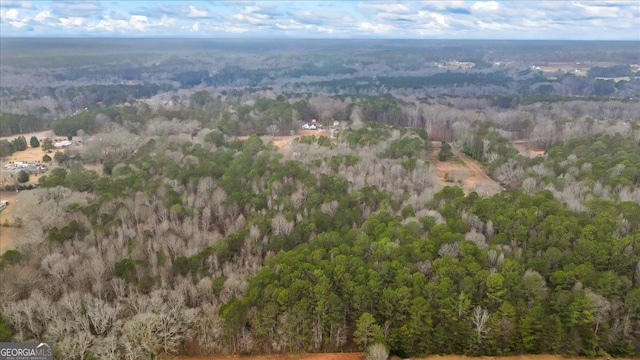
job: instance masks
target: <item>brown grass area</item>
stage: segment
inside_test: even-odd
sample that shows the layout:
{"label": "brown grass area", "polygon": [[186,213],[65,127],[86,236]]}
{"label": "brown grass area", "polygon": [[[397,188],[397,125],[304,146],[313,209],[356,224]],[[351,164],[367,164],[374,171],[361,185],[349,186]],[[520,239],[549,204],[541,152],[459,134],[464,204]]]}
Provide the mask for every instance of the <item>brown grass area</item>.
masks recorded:
{"label": "brown grass area", "polygon": [[0,191],[0,199],[7,200],[11,203],[5,209],[0,212],[0,221],[3,222],[6,218],[10,224],[17,218],[21,218],[22,222],[22,227],[18,228],[14,227],[0,227],[0,254],[7,250],[16,248],[21,245],[34,241],[39,241],[42,239],[35,239],[27,233],[29,226],[30,216],[33,211],[42,211],[38,204],[38,196],[35,190],[25,190],[17,193],[14,191]]}
{"label": "brown grass area", "polygon": [[[27,150],[15,152],[11,155],[3,158],[2,165],[3,166],[0,170],[1,174],[0,179],[0,186],[13,185],[14,181],[10,176],[10,174],[17,174],[19,170],[15,170],[9,171],[4,169],[4,165],[10,162],[20,161],[23,162],[38,161],[42,163],[42,159],[46,152],[41,147],[35,148],[28,147]],[[40,175],[31,174],[29,179],[30,180],[22,185],[37,184]],[[45,164],[48,168],[52,168],[53,161]],[[53,159],[53,152],[49,154]]]}
{"label": "brown grass area", "polygon": [[578,76],[586,76],[589,69],[591,65],[581,64],[577,64],[574,62],[551,62],[544,65],[538,65],[541,71],[546,72],[554,72],[559,71],[572,73]]}
{"label": "brown grass area", "polygon": [[[23,151],[18,151],[9,156],[5,159],[4,163],[11,161],[20,161],[24,162],[33,161],[42,161],[43,156],[47,153],[41,147],[33,148],[29,147]],[[49,154],[53,159],[53,151]]]}
{"label": "brown grass area", "polygon": [[[451,160],[442,162],[438,160],[438,154],[440,150],[440,143],[433,142],[434,147],[426,159],[435,166],[440,188],[447,186],[460,186],[466,194],[476,191],[481,195],[490,195],[498,192],[502,190],[501,185],[496,182],[487,175],[477,163],[455,150],[454,151],[455,157]],[[447,174],[452,181],[448,182],[444,180]]]}
{"label": "brown grass area", "polygon": [[[0,191],[0,199],[3,200],[9,201],[9,205],[0,212],[0,224],[4,223],[6,219],[11,224],[16,217],[20,217],[20,215],[15,214],[16,200],[20,194],[13,191]],[[18,238],[21,234],[22,229],[20,228],[8,227],[0,226],[0,254],[7,250],[12,249],[16,238]]]}
{"label": "brown grass area", "polygon": [[[303,136],[309,136],[313,135],[317,137],[327,137],[327,130],[303,130],[299,129],[301,130],[297,130],[295,135],[283,136],[266,136],[262,137],[263,141],[266,142],[272,141],[274,145],[283,152],[287,153],[291,151],[291,145],[294,139]],[[239,136],[238,139],[241,140],[246,140],[249,136]]]}
{"label": "brown grass area", "polygon": [[541,152],[544,152],[544,150],[535,147],[531,144],[529,140],[516,140],[518,141],[513,141],[512,144],[522,155],[530,157],[536,156],[540,155]]}

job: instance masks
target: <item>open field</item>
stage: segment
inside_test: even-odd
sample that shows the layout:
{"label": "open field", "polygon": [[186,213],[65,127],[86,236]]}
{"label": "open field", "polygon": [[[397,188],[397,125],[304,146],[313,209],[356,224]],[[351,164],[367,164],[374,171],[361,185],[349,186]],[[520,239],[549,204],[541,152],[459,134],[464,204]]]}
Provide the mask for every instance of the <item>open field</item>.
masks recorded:
{"label": "open field", "polygon": [[563,72],[572,73],[578,76],[587,76],[587,72],[594,64],[588,64],[572,62],[550,62],[548,63],[535,65],[534,71],[535,70],[546,72]]}
{"label": "open field", "polygon": [[[439,181],[440,187],[451,186],[460,186],[467,195],[474,191],[482,195],[491,195],[501,191],[503,187],[488,176],[478,164],[475,160],[470,159],[455,149],[453,151],[455,158],[451,160],[442,162],[437,159],[441,144],[434,141],[432,150],[427,158],[435,167]],[[447,177],[449,181],[445,180]]]}
{"label": "open field", "polygon": [[512,142],[513,146],[523,155],[525,156],[532,157],[543,155],[545,151],[541,149],[532,146],[529,140],[517,140]]}
{"label": "open field", "polygon": [[[16,205],[16,200],[21,193],[11,191],[0,191],[0,199],[8,201],[9,205],[0,212],[0,224],[6,221],[12,223],[16,217],[22,217],[16,213],[15,209]],[[6,227],[0,226],[0,254],[7,250],[14,248],[14,242],[16,238],[20,236],[22,228]]]}
{"label": "open field", "polygon": [[[35,148],[29,147],[23,151],[18,151],[7,157],[3,158],[2,165],[3,166],[8,163],[17,161],[26,162],[42,162],[42,158],[46,153],[41,147]],[[0,187],[3,187],[7,185],[13,185],[14,181],[11,177],[12,174],[17,174],[20,169],[10,170],[5,170],[2,166],[0,179]],[[29,179],[30,180],[22,185],[37,184],[40,175],[32,174]],[[52,166],[53,162],[44,164],[50,169]],[[53,151],[49,154],[53,159]]]}
{"label": "open field", "polygon": [[14,249],[21,245],[35,241],[39,241],[42,239],[35,238],[28,233],[30,226],[30,221],[34,221],[32,216],[33,209],[37,209],[38,205],[38,196],[36,192],[32,190],[25,190],[20,192],[8,191],[0,191],[0,199],[9,201],[9,206],[0,212],[0,222],[4,223],[5,219],[10,223],[13,223],[15,219],[20,218],[23,227],[0,227],[0,254],[9,249]]}
{"label": "open field", "polygon": [[[316,137],[327,136],[327,130],[296,130],[296,135],[272,136],[266,136],[262,137],[264,142],[272,141],[275,146],[285,153],[290,152],[293,140],[299,137],[304,136],[308,136],[315,135]],[[238,139],[240,140],[244,140],[248,138],[248,136],[239,136]]]}

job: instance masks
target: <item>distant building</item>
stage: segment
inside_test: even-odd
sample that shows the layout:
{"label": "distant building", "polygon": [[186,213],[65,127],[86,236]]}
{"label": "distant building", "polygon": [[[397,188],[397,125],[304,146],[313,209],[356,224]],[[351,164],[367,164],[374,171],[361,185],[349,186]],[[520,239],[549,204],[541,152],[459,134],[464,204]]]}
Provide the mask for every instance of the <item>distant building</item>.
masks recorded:
{"label": "distant building", "polygon": [[57,148],[65,148],[71,146],[72,142],[68,140],[63,140],[65,141],[62,141],[54,143],[54,147]]}

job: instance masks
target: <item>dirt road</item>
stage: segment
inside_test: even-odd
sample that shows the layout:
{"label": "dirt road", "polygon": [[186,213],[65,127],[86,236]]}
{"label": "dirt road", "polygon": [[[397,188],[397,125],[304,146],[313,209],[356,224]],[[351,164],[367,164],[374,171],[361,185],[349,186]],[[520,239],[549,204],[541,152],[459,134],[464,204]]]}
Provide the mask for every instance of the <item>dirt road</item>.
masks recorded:
{"label": "dirt road", "polygon": [[467,167],[471,169],[478,178],[489,182],[493,182],[496,188],[503,188],[497,182],[487,175],[481,167],[473,160],[466,156],[466,155],[455,149],[453,151],[454,155],[463,161]]}
{"label": "dirt road", "polygon": [[473,172],[476,181],[474,189],[478,194],[483,195],[492,195],[499,192],[504,190],[501,184],[500,184],[486,174],[476,161],[471,159],[457,149],[453,149],[453,154],[458,158]]}
{"label": "dirt road", "polygon": [[442,144],[438,142],[433,142],[433,147],[431,152],[427,158],[436,169],[436,173],[440,181],[440,187],[459,185],[467,195],[474,191],[481,195],[492,195],[503,190],[501,185],[487,175],[478,163],[474,160],[469,158],[458,150],[453,149],[454,158],[443,162],[438,160],[438,154]]}

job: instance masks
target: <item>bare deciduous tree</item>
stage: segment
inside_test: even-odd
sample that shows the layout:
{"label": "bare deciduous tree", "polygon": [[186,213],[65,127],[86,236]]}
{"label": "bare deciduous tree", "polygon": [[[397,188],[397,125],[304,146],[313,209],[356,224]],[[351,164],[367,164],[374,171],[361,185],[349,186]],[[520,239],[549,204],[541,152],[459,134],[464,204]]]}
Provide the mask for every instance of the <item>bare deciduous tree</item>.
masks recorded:
{"label": "bare deciduous tree", "polygon": [[118,316],[120,310],[118,303],[114,306],[98,298],[89,297],[84,300],[84,306],[88,320],[94,332],[98,335],[104,336],[108,333]]}
{"label": "bare deciduous tree", "polygon": [[478,338],[478,342],[481,342],[484,338],[489,330],[488,325],[487,327],[487,322],[489,318],[489,314],[487,310],[483,309],[479,305],[474,308],[474,311],[472,316],[472,320],[474,327],[474,329]]}
{"label": "bare deciduous tree", "polygon": [[279,213],[271,220],[271,225],[272,231],[274,235],[288,235],[293,228],[294,223],[288,221],[283,214]]}
{"label": "bare deciduous tree", "polygon": [[389,355],[389,351],[385,345],[381,344],[373,344],[369,346],[368,346],[365,352],[365,359],[368,360],[384,360],[388,359]]}

